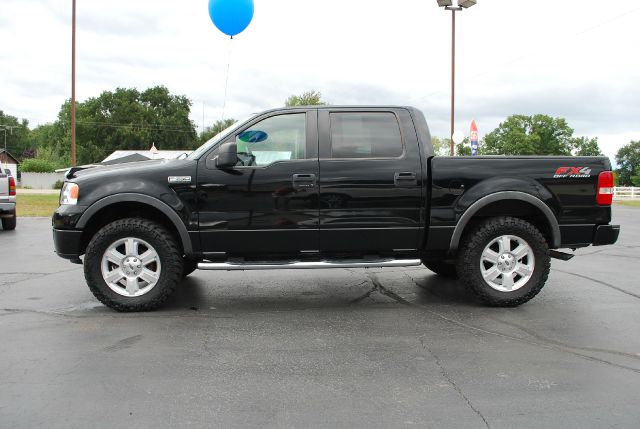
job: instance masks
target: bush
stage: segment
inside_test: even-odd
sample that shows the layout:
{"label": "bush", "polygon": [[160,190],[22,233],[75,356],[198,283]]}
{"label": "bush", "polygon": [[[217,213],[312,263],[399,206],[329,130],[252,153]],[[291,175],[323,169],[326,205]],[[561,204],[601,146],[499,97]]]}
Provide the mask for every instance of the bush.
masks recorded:
{"label": "bush", "polygon": [[53,186],[53,189],[62,189],[63,185],[64,185],[64,181],[60,180],[57,180]]}
{"label": "bush", "polygon": [[20,165],[21,172],[26,172],[47,173],[54,172],[56,168],[56,164],[46,159],[34,158],[30,158],[22,161]]}

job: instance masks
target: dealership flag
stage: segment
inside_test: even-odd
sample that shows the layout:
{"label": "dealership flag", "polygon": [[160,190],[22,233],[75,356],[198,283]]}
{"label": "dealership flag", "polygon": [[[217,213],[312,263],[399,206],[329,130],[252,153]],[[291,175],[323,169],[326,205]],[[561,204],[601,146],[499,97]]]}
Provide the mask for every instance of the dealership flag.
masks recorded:
{"label": "dealership flag", "polygon": [[477,156],[478,142],[478,130],[477,125],[475,119],[471,121],[470,134],[470,140],[472,156]]}

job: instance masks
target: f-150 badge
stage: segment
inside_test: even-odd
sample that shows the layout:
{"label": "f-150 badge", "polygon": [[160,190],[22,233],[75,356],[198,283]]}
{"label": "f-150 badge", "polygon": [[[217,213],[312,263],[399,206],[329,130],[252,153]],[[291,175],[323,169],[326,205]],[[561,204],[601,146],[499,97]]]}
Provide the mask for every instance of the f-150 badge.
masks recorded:
{"label": "f-150 badge", "polygon": [[591,168],[587,167],[559,167],[555,173],[554,178],[585,178],[591,176]]}
{"label": "f-150 badge", "polygon": [[191,176],[169,176],[168,179],[168,183],[172,183],[174,184],[178,183],[180,184],[191,183]]}

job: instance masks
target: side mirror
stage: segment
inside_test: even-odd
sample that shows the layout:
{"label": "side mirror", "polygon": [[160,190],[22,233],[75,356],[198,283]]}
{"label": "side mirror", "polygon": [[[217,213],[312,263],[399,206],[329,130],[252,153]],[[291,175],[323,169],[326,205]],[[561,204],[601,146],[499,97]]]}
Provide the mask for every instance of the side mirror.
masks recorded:
{"label": "side mirror", "polygon": [[236,165],[238,159],[237,156],[237,146],[235,142],[228,142],[230,143],[225,143],[220,146],[215,162],[216,167],[220,169],[230,168]]}

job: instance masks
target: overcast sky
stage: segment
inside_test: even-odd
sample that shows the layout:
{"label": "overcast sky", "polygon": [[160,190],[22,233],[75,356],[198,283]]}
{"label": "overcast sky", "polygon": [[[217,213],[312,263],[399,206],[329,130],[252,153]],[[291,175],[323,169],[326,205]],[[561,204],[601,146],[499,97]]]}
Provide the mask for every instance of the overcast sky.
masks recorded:
{"label": "overcast sky", "polygon": [[[225,116],[236,118],[281,105],[288,96],[315,88],[330,104],[396,104],[416,106],[424,111],[434,136],[448,137],[450,100],[450,13],[439,9],[435,0],[255,0],[255,16],[247,29],[232,40],[218,31],[209,19],[206,0],[163,1],[153,0],[77,1],[77,97],[80,101],[118,87],[135,87],[142,89],[162,83],[173,93],[187,95],[193,102],[191,117],[198,127],[209,125],[222,116],[226,71],[230,63]],[[640,33],[637,29],[640,11],[638,2],[535,0],[479,0],[477,5],[457,15],[456,128],[468,135],[470,120],[477,119],[481,137],[511,114],[544,114],[565,117],[578,136],[598,137],[603,152],[612,158],[619,147],[640,138]],[[11,115],[29,119],[32,126],[54,121],[63,101],[71,96],[71,0],[0,0],[0,109]]]}

